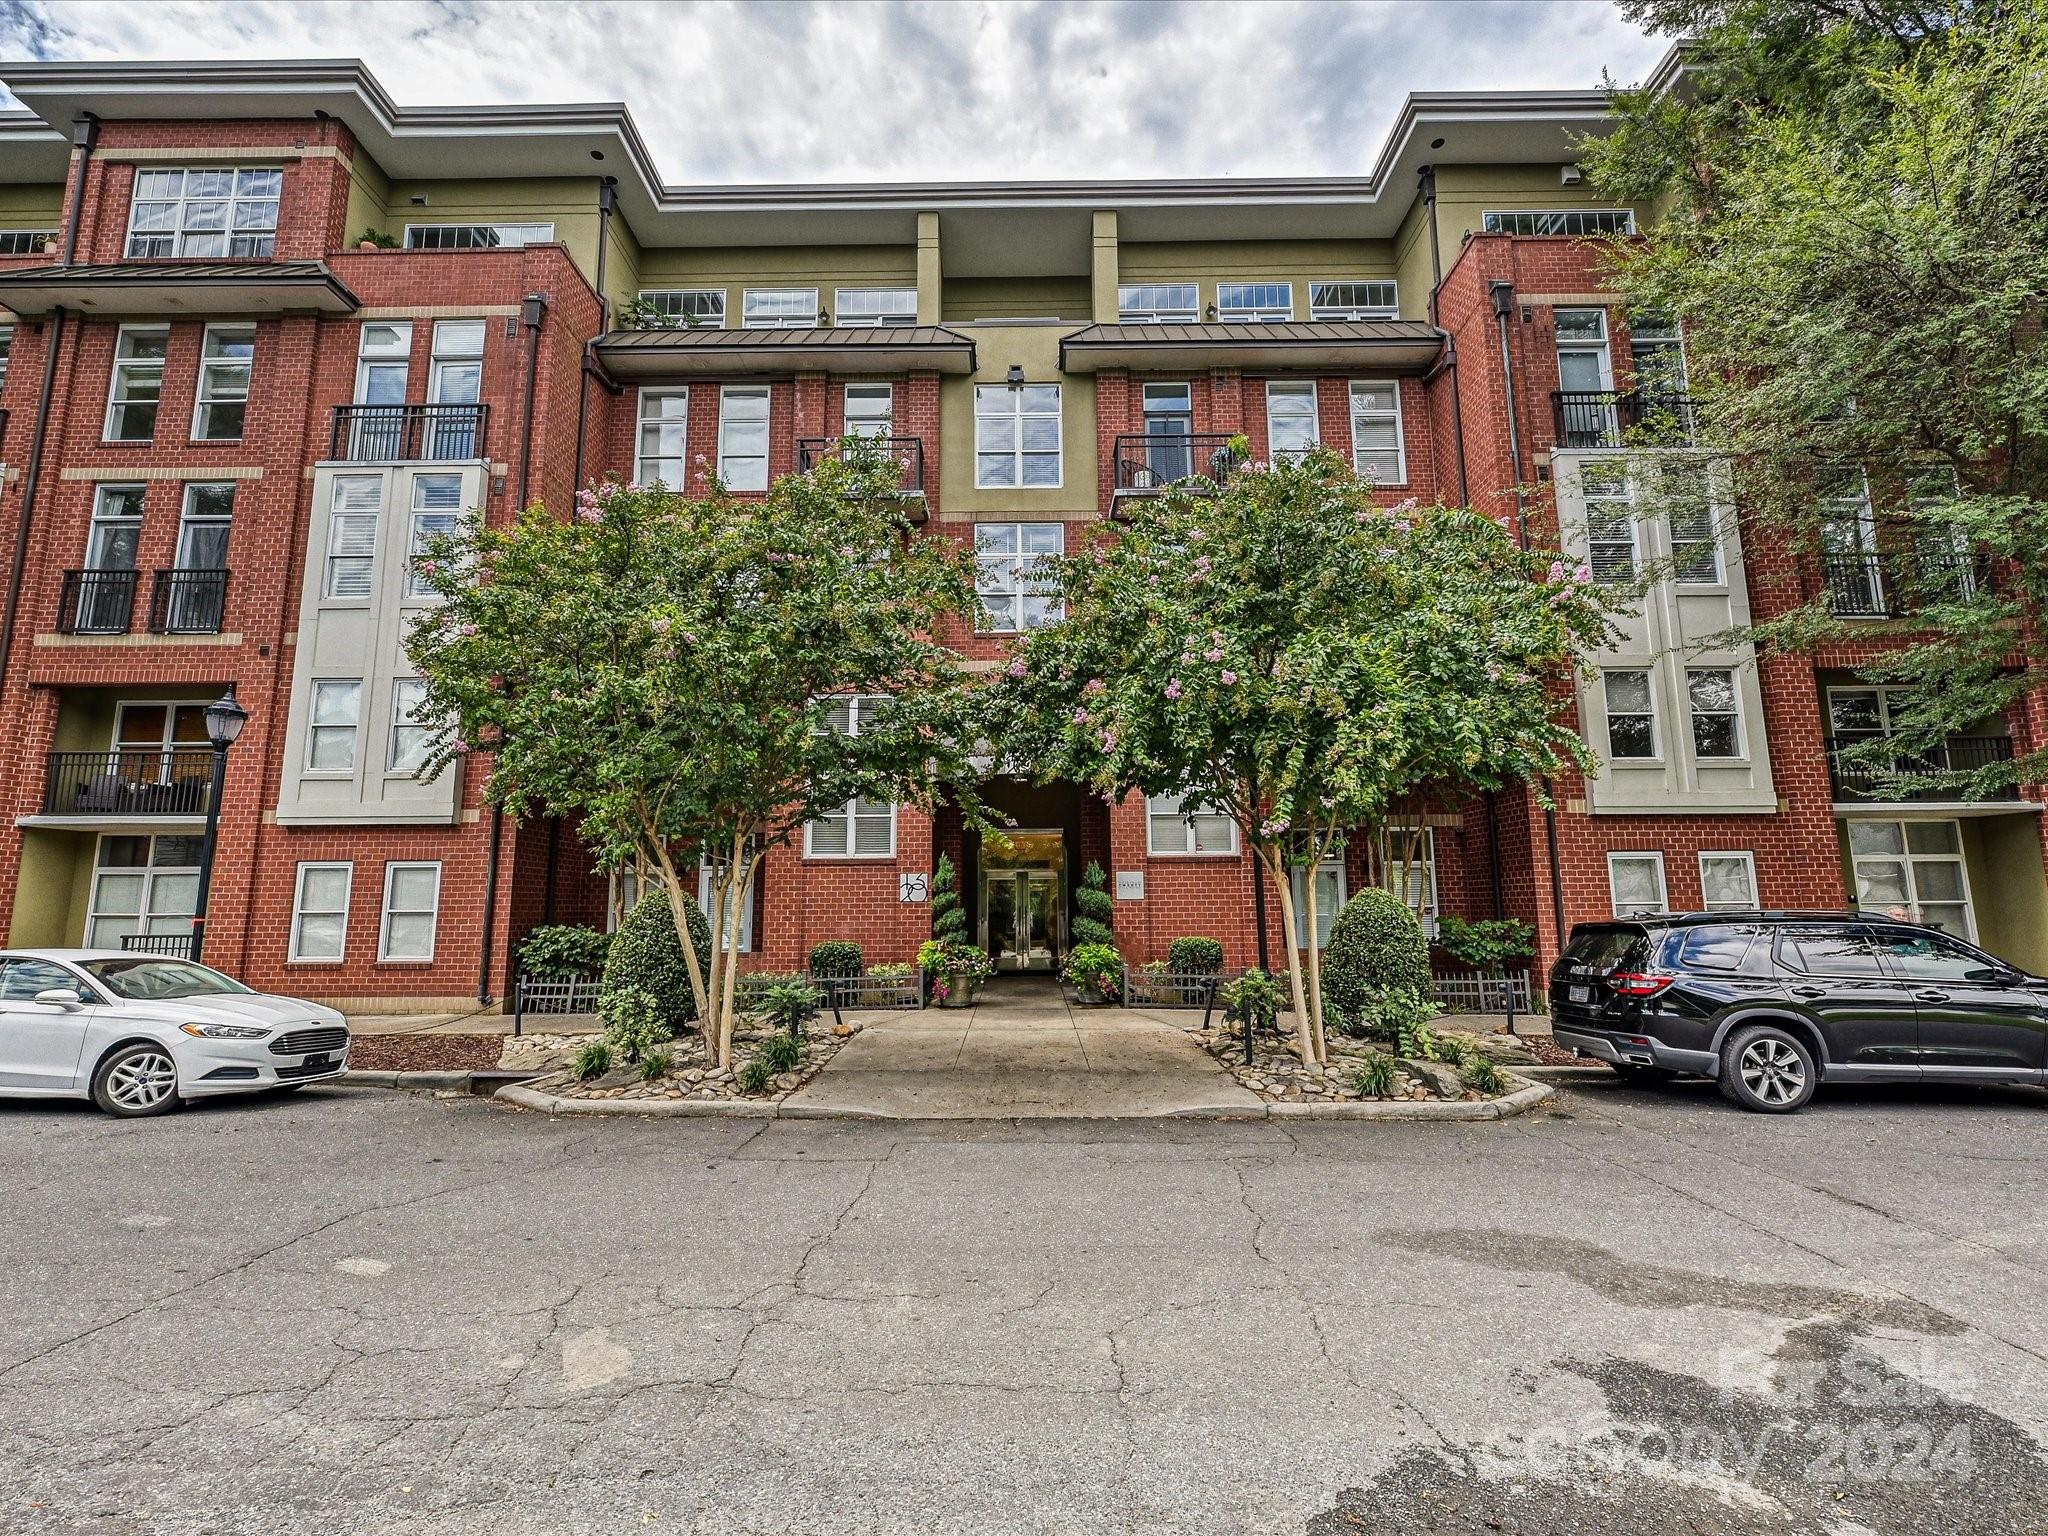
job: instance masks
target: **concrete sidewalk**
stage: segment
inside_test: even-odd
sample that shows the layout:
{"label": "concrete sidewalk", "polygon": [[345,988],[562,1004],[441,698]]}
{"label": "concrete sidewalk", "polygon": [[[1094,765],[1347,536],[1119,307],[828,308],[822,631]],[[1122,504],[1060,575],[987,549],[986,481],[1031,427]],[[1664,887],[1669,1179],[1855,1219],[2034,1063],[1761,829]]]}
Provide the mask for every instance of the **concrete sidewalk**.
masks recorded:
{"label": "concrete sidewalk", "polygon": [[817,1077],[789,1097],[784,1111],[935,1119],[1262,1114],[1264,1106],[1206,1053],[1167,1010],[1072,1007],[1049,978],[1005,977],[993,982],[972,1009],[863,1015],[864,1027]]}

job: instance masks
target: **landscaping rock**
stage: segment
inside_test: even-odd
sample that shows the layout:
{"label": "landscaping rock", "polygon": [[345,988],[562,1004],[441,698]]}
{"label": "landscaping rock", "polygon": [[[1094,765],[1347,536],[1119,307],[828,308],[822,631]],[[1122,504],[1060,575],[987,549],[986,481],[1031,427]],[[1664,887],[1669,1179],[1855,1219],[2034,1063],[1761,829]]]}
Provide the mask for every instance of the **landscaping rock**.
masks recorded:
{"label": "landscaping rock", "polygon": [[1412,1060],[1404,1058],[1401,1064],[1403,1069],[1436,1097],[1451,1100],[1461,1099],[1465,1090],[1463,1083],[1457,1071],[1444,1063],[1424,1060]]}

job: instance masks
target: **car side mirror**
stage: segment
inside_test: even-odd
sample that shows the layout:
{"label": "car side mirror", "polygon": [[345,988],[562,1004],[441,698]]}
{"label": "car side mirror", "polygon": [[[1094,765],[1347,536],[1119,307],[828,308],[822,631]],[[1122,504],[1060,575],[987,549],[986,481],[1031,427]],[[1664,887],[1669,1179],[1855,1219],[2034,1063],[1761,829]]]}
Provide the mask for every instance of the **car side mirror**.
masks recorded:
{"label": "car side mirror", "polygon": [[47,989],[35,995],[33,1001],[70,1010],[81,1006],[81,999],[76,989],[59,987]]}

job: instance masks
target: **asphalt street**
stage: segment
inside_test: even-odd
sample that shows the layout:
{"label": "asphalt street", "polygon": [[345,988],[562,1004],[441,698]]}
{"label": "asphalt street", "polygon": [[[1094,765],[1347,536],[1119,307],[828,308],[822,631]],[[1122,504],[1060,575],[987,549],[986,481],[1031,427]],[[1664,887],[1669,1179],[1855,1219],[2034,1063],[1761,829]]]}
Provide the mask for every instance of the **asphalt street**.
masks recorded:
{"label": "asphalt street", "polygon": [[0,1104],[0,1531],[121,1533],[1112,1532],[2013,1533],[2048,1529],[2048,1093],[2017,1091],[1836,1092],[1791,1119],[1741,1115],[1703,1086],[1651,1091],[1602,1086],[1563,1092],[1547,1111],[1500,1124],[558,1120],[463,1099],[334,1088],[120,1124],[73,1105]]}

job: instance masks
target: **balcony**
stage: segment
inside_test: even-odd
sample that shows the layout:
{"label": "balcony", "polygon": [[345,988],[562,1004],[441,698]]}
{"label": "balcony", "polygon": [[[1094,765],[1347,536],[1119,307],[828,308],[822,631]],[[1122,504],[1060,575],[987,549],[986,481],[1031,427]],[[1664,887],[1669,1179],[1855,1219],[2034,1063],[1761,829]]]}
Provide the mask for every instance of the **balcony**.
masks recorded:
{"label": "balcony", "polygon": [[1694,427],[1693,403],[1688,395],[1609,390],[1605,391],[1557,391],[1552,394],[1556,446],[1560,448],[1619,448],[1643,446],[1684,446],[1690,443]]}
{"label": "balcony", "polygon": [[[2016,786],[2000,786],[1984,795],[1967,795],[1951,789],[1906,790],[1892,784],[1886,771],[1843,760],[1846,750],[1883,737],[1863,736],[1829,738],[1825,741],[1833,798],[1838,803],[1907,804],[1911,803],[2012,802],[2020,799]],[[1891,760],[1890,771],[1897,774],[1970,773],[2013,758],[2012,740],[2007,735],[1951,737],[1939,750],[1927,755],[1900,756]]]}
{"label": "balcony", "polygon": [[1114,439],[1115,496],[1155,494],[1178,481],[1193,479],[1212,487],[1223,483],[1237,463],[1230,434],[1123,434]]}
{"label": "balcony", "polygon": [[808,473],[827,460],[845,460],[850,445],[858,452],[869,452],[895,459],[899,469],[899,491],[904,497],[925,497],[925,466],[922,439],[914,436],[862,436],[843,438],[804,438],[797,441],[799,472]]}
{"label": "balcony", "polygon": [[187,933],[147,933],[122,935],[119,948],[125,952],[188,960],[192,958],[192,934]]}
{"label": "balcony", "polygon": [[120,635],[130,632],[139,573],[132,569],[67,570],[63,575],[57,621],[58,633],[70,635]]}
{"label": "balcony", "polygon": [[149,617],[149,632],[161,635],[210,635],[222,632],[229,573],[226,569],[158,569],[154,574]]}
{"label": "balcony", "polygon": [[210,747],[116,748],[82,752],[49,753],[42,814],[61,817],[102,816],[113,818],[148,816],[205,817],[210,807],[215,752]]}
{"label": "balcony", "polygon": [[1892,618],[1908,614],[1930,602],[1965,600],[1990,587],[1990,563],[1983,555],[1953,551],[1927,552],[1854,551],[1825,554],[1822,559],[1822,574],[1830,613],[1839,618]]}
{"label": "balcony", "polygon": [[480,404],[344,405],[333,409],[328,460],[334,462],[457,461],[476,459],[484,455],[489,405]]}

